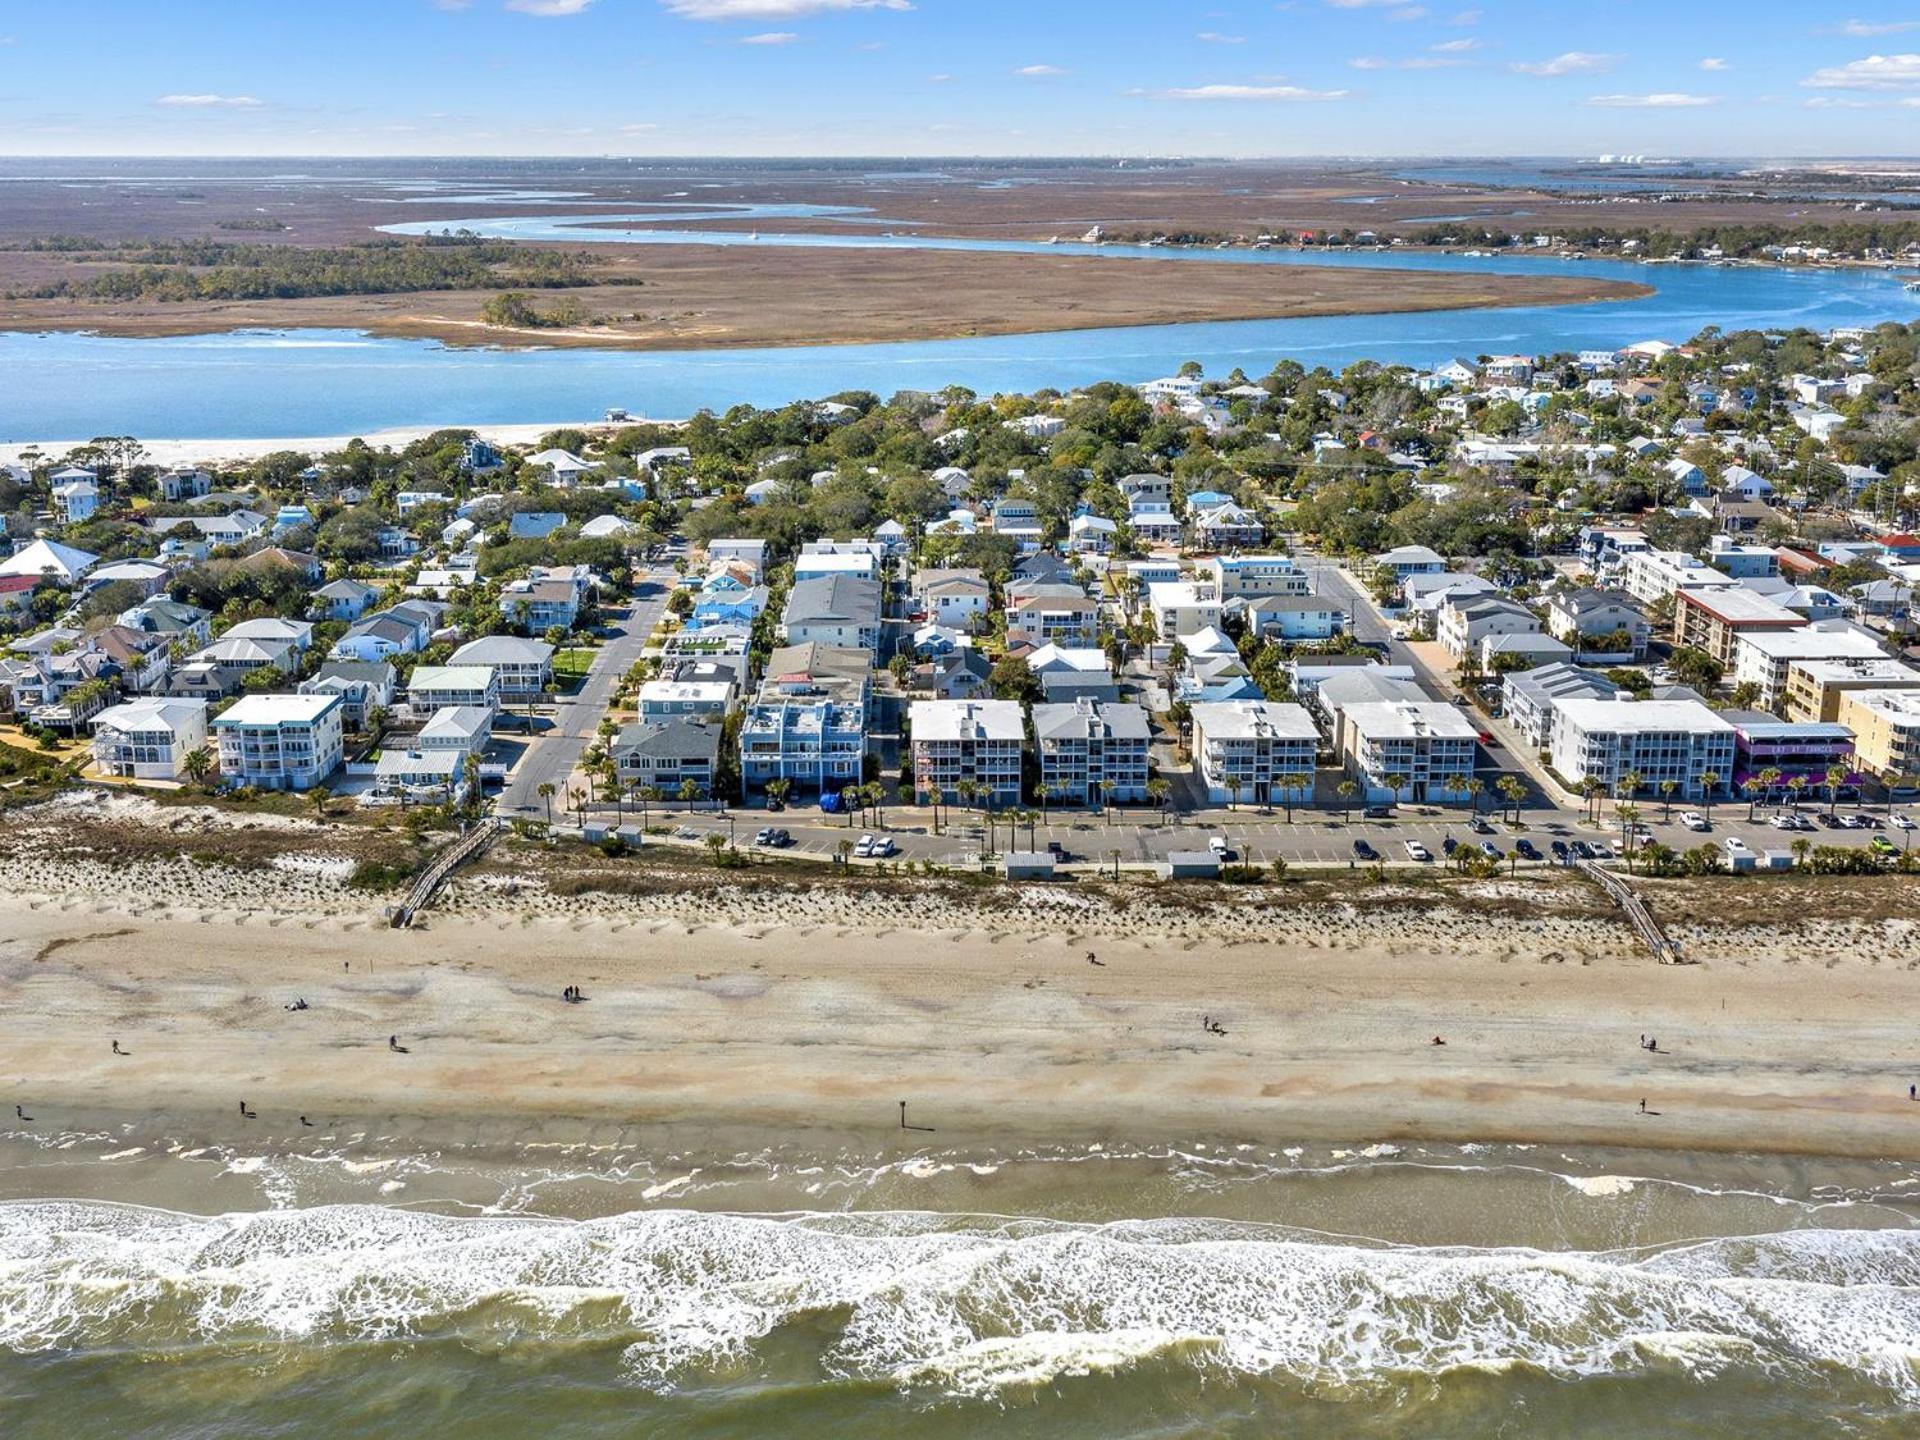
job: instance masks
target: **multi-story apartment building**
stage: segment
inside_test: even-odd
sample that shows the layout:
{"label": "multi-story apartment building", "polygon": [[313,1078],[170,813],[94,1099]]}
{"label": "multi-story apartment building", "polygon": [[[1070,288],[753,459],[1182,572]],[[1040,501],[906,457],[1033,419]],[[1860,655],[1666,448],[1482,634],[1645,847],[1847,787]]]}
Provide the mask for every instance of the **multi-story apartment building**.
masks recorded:
{"label": "multi-story apartment building", "polygon": [[1460,780],[1473,774],[1477,759],[1478,731],[1457,706],[1434,701],[1370,701],[1341,706],[1339,732],[1344,760],[1370,801],[1430,802],[1464,798],[1466,792]]}
{"label": "multi-story apartment building", "polygon": [[1041,781],[1056,802],[1096,805],[1103,801],[1136,802],[1146,799],[1150,735],[1147,711],[1140,705],[1082,699],[1069,703],[1035,705],[1031,713]]}
{"label": "multi-story apartment building", "polygon": [[1885,656],[1879,639],[1871,632],[1843,620],[1808,623],[1790,630],[1741,635],[1735,642],[1730,681],[1734,684],[1752,683],[1759,689],[1759,704],[1764,708],[1778,708],[1784,700],[1790,666],[1797,661],[1873,659]]}
{"label": "multi-story apartment building", "polygon": [[806,644],[778,649],[770,657],[758,692],[745,709],[739,738],[742,780],[748,791],[763,791],[770,781],[784,780],[800,791],[826,793],[862,782],[870,709],[871,651],[864,648]]}
{"label": "multi-story apartment building", "polygon": [[1644,659],[1652,630],[1647,620],[1623,592],[1578,587],[1553,593],[1546,600],[1548,634],[1571,646],[1581,661],[1588,663],[1622,663]]}
{"label": "multi-story apartment building", "polygon": [[1673,636],[1675,643],[1705,650],[1724,666],[1731,665],[1740,638],[1794,630],[1807,625],[1806,619],[1755,591],[1742,586],[1681,589],[1675,592]]}
{"label": "multi-story apartment building", "polygon": [[658,676],[640,686],[637,709],[640,721],[647,723],[658,723],[677,716],[721,722],[739,699],[744,657],[724,657],[711,659],[684,659],[664,662]]}
{"label": "multi-story apartment building", "polygon": [[910,711],[913,782],[916,794],[923,802],[937,793],[950,801],[961,797],[961,786],[969,781],[975,790],[975,802],[993,808],[1018,805],[1022,797],[1022,757],[1026,730],[1021,706],[1016,701],[968,699],[914,702]]}
{"label": "multi-story apartment building", "polygon": [[1311,716],[1301,705],[1250,700],[1196,704],[1191,709],[1195,769],[1213,804],[1245,802],[1262,806],[1277,801],[1303,802],[1311,799],[1320,736]]}
{"label": "multi-story apartment building", "polygon": [[1478,653],[1485,638],[1492,636],[1542,634],[1542,622],[1525,606],[1497,594],[1477,594],[1447,602],[1436,613],[1436,636],[1457,665]]}
{"label": "multi-story apartment building", "polygon": [[1885,655],[1847,659],[1796,660],[1788,662],[1783,711],[1791,720],[1829,722],[1837,721],[1842,700],[1848,692],[1878,690],[1902,690],[1920,687],[1920,671],[1900,660]]}
{"label": "multi-story apartment building", "polygon": [[108,707],[93,718],[93,753],[102,773],[119,778],[175,780],[182,776],[187,755],[206,745],[208,704],[202,699],[158,698],[132,701]]}
{"label": "multi-story apartment building", "polygon": [[1154,631],[1165,644],[1219,625],[1224,615],[1224,605],[1218,592],[1210,583],[1172,582],[1150,584],[1147,588],[1147,604],[1152,616]]}
{"label": "multi-story apartment building", "polygon": [[245,696],[214,721],[221,774],[228,783],[272,790],[307,790],[323,782],[341,763],[343,756],[342,701],[332,695],[257,694]]}
{"label": "multi-story apartment building", "polygon": [[1698,701],[1568,699],[1557,702],[1551,749],[1551,766],[1562,779],[1575,786],[1588,779],[1597,780],[1613,794],[1627,776],[1639,776],[1639,793],[1659,794],[1664,782],[1675,782],[1679,798],[1696,799],[1729,792],[1735,769],[1735,727]]}
{"label": "multi-story apartment building", "polygon": [[1838,722],[1848,728],[1854,736],[1856,766],[1895,788],[1908,788],[1920,783],[1920,687],[1898,690],[1869,690],[1845,692],[1839,701]]}
{"label": "multi-story apartment building", "polygon": [[1621,571],[1623,587],[1632,598],[1644,605],[1650,605],[1682,588],[1696,588],[1704,586],[1731,586],[1737,583],[1728,575],[1683,552],[1647,549],[1629,551],[1622,556]]}
{"label": "multi-story apartment building", "polygon": [[832,576],[798,581],[790,590],[781,625],[781,636],[789,646],[814,645],[865,650],[870,656],[876,653],[881,642],[883,596],[880,584],[875,580],[846,576]]}
{"label": "multi-story apartment building", "polygon": [[1030,583],[1009,587],[1006,609],[1009,629],[1021,632],[1039,643],[1052,643],[1071,648],[1092,646],[1098,643],[1098,606],[1079,586],[1068,583]]}

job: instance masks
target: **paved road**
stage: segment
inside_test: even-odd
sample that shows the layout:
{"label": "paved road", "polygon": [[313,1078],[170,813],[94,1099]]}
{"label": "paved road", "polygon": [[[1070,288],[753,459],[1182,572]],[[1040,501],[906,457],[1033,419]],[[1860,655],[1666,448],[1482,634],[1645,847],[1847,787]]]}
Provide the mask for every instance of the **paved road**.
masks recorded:
{"label": "paved road", "polygon": [[597,651],[581,689],[575,695],[558,697],[552,725],[530,742],[499,797],[495,812],[504,817],[545,815],[546,802],[537,795],[540,784],[554,784],[556,812],[563,803],[565,784],[595,734],[621,677],[640,659],[648,638],[662,614],[675,577],[671,568],[659,567],[647,573],[636,588],[636,598],[625,615],[611,626],[612,636]]}

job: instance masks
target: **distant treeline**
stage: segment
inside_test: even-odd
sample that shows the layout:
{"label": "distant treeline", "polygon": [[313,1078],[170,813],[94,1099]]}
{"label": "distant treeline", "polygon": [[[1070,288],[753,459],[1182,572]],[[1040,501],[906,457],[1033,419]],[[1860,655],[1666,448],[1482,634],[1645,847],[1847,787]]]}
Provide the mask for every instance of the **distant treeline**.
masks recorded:
{"label": "distant treeline", "polygon": [[[1897,252],[1920,241],[1920,221],[1866,221],[1835,224],[1707,224],[1683,231],[1567,224],[1556,218],[1535,229],[1518,232],[1467,222],[1400,229],[1385,221],[1380,231],[1349,228],[1307,231],[1280,224],[1263,225],[1254,230],[1281,243],[1301,242],[1309,246],[1386,246],[1393,240],[1430,247],[1463,246],[1491,249],[1530,248],[1535,234],[1547,234],[1577,249],[1617,250],[1636,240],[1645,258],[1691,258],[1716,247],[1729,258],[1760,258],[1769,246],[1815,245],[1840,254],[1859,255],[1871,250]],[[1184,231],[1112,231],[1107,238],[1115,243],[1141,243],[1156,239],[1176,247],[1245,243],[1249,231]]]}
{"label": "distant treeline", "polygon": [[81,255],[90,261],[116,262],[127,267],[64,279],[13,293],[13,298],[67,298],[115,301],[249,300],[494,288],[561,289],[602,283],[579,254],[451,235],[323,248],[202,241],[101,242],[65,236],[28,241],[12,248]]}

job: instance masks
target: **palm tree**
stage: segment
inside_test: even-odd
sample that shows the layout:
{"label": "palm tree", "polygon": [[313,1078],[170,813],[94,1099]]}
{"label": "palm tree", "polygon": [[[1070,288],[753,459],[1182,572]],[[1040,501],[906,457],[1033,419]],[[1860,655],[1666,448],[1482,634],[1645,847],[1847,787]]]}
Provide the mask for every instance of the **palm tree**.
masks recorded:
{"label": "palm tree", "polygon": [[1765,768],[1760,772],[1759,779],[1763,792],[1767,797],[1772,797],[1781,783],[1782,773],[1779,768],[1770,766]]}
{"label": "palm tree", "polygon": [[1812,848],[1811,843],[1805,837],[1795,838],[1790,847],[1795,858],[1796,866],[1805,868],[1807,860]]}
{"label": "palm tree", "polygon": [[650,783],[639,788],[638,795],[642,803],[643,813],[643,828],[645,828],[650,817],[650,804],[661,802],[664,798],[664,791],[658,786]]}
{"label": "palm tree", "polygon": [[1759,786],[1756,778],[1750,776],[1742,785],[1742,789],[1748,802],[1748,821],[1752,823],[1755,813],[1755,806],[1759,791]]}
{"label": "palm tree", "polygon": [[1710,770],[1702,773],[1701,780],[1703,791],[1702,799],[1707,818],[1710,823],[1714,796],[1722,778],[1718,772]]}
{"label": "palm tree", "polygon": [[1630,770],[1619,776],[1616,787],[1616,808],[1621,801],[1630,800],[1639,793],[1644,783],[1643,777],[1640,772]]}
{"label": "palm tree", "polygon": [[1797,814],[1800,801],[1800,797],[1806,786],[1806,779],[1804,775],[1797,774],[1788,778],[1786,782],[1790,807]]}
{"label": "palm tree", "polygon": [[1397,804],[1401,791],[1408,785],[1408,778],[1404,773],[1394,772],[1383,777],[1387,787],[1392,793],[1391,804]]}
{"label": "palm tree", "polygon": [[687,778],[682,781],[678,788],[678,796],[690,812],[695,802],[700,798],[701,788],[697,781]]}
{"label": "palm tree", "polygon": [[[306,798],[314,809],[316,817],[322,818],[326,817],[328,804],[332,797],[330,790],[324,786],[315,786],[306,793]],[[467,759],[477,767],[477,763],[471,755]]]}
{"label": "palm tree", "polygon": [[196,784],[203,784],[214,769],[214,758],[212,752],[203,746],[188,752],[182,762],[183,773],[188,780]]}
{"label": "palm tree", "polygon": [[566,794],[574,809],[579,823],[584,824],[584,817],[586,794],[578,787],[569,787]]}
{"label": "palm tree", "polygon": [[[469,753],[465,758],[462,765],[462,777],[465,784],[469,804],[475,816],[479,816],[483,795],[480,760],[477,754]],[[324,801],[319,808],[324,814]]]}
{"label": "palm tree", "polygon": [[1597,823],[1598,801],[1606,788],[1603,782],[1593,775],[1582,778],[1579,787],[1580,793],[1586,799],[1590,823]]}
{"label": "palm tree", "polygon": [[1527,797],[1527,787],[1516,775],[1504,774],[1496,781],[1496,788],[1512,809],[1514,823],[1518,825],[1520,807]]}
{"label": "palm tree", "polygon": [[1114,782],[1109,779],[1104,779],[1099,782],[1099,789],[1108,825],[1112,825],[1113,803],[1113,793],[1116,787]]}
{"label": "palm tree", "polygon": [[536,788],[536,793],[539,798],[544,801],[547,815],[547,824],[550,830],[553,824],[552,801],[557,789],[551,782],[542,782]]}
{"label": "palm tree", "polygon": [[1670,821],[1674,793],[1678,790],[1679,786],[1678,782],[1670,777],[1660,782],[1658,788],[1664,802],[1663,821]]}
{"label": "palm tree", "polygon": [[1449,792],[1455,794],[1467,794],[1469,801],[1477,807],[1477,792],[1470,791],[1469,776],[1463,773],[1455,773],[1445,777],[1443,783]]}
{"label": "palm tree", "polygon": [[962,779],[956,786],[957,792],[964,806],[971,810],[979,793],[979,787],[976,781],[969,779]]}
{"label": "palm tree", "polygon": [[1469,797],[1472,812],[1477,816],[1479,799],[1485,788],[1485,782],[1475,774],[1466,778],[1464,787]]}
{"label": "palm tree", "polygon": [[1146,793],[1148,800],[1162,812],[1162,819],[1171,795],[1171,783],[1162,778],[1157,777],[1147,780]]}
{"label": "palm tree", "polygon": [[1633,827],[1640,817],[1640,810],[1636,805],[1629,803],[1617,804],[1615,810],[1616,818],[1620,825],[1622,838],[1622,850],[1628,861],[1630,872],[1633,866],[1634,852],[1632,844]]}
{"label": "palm tree", "polygon": [[1836,764],[1827,769],[1824,776],[1829,794],[1829,816],[1831,817],[1837,812],[1838,790],[1847,780],[1851,773],[1846,766]]}
{"label": "palm tree", "polygon": [[792,782],[784,777],[780,777],[768,781],[764,788],[768,796],[783,807],[792,787]]}
{"label": "palm tree", "polygon": [[1243,786],[1243,782],[1238,776],[1228,777],[1226,784],[1230,797],[1230,810],[1236,809]]}
{"label": "palm tree", "polygon": [[1042,822],[1045,823],[1047,818],[1047,803],[1053,791],[1052,786],[1043,781],[1037,784],[1034,788],[1035,795],[1040,804]]}
{"label": "palm tree", "polygon": [[1359,787],[1353,779],[1346,777],[1339,781],[1334,789],[1340,798],[1344,824],[1350,820],[1351,805]]}

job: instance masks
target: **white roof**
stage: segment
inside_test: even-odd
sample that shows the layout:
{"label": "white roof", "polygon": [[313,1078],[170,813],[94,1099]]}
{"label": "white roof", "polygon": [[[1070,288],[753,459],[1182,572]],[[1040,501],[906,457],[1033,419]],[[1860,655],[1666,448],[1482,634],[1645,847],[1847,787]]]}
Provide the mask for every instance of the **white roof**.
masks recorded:
{"label": "white roof", "polygon": [[1318,741],[1319,731],[1310,714],[1299,704],[1245,700],[1241,701],[1196,704],[1191,707],[1193,724],[1197,732],[1209,739],[1240,739],[1269,738]]}
{"label": "white roof", "polygon": [[914,742],[970,739],[1019,742],[1025,737],[1023,709],[1018,702],[1006,700],[935,700],[915,702],[911,708],[911,728]]}
{"label": "white roof", "polygon": [[216,727],[239,726],[275,726],[285,724],[311,724],[341,705],[339,697],[331,694],[301,694],[275,693],[244,696],[214,721]]}
{"label": "white roof", "polygon": [[1809,625],[1791,630],[1742,634],[1737,642],[1773,660],[1867,658],[1882,656],[1886,653],[1877,639],[1869,632],[1850,625]]}
{"label": "white roof", "polygon": [[205,699],[181,697],[141,699],[124,702],[110,707],[94,717],[92,723],[96,730],[108,729],[126,732],[163,728],[173,732],[197,715],[204,718],[208,703]]}
{"label": "white roof", "polygon": [[494,672],[486,665],[458,665],[450,666],[419,667],[412,674],[409,684],[410,691],[455,690],[475,690],[484,692],[494,680]]}
{"label": "white roof", "polygon": [[97,562],[98,557],[88,552],[46,540],[36,540],[19,552],[0,563],[0,576],[40,575],[47,574],[58,580],[72,581],[81,577]]}
{"label": "white roof", "polygon": [[1375,740],[1401,738],[1478,739],[1478,729],[1456,706],[1442,702],[1395,702],[1373,701],[1346,706],[1341,710],[1345,722],[1361,735]]}
{"label": "white roof", "polygon": [[1562,717],[1584,732],[1645,733],[1654,732],[1723,733],[1732,735],[1734,726],[1703,704],[1689,700],[1635,700],[1565,699],[1555,702],[1555,708]]}
{"label": "white roof", "polygon": [[563,449],[551,448],[532,455],[527,458],[528,465],[558,470],[586,470],[598,467]]}

